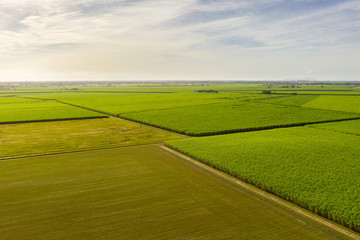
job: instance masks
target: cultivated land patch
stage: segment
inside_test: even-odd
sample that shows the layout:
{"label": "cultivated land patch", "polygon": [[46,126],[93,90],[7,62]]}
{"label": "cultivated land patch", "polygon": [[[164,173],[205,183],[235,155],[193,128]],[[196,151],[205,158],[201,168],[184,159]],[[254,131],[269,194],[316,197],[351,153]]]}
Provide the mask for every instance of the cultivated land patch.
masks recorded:
{"label": "cultivated land patch", "polygon": [[174,134],[144,126],[116,118],[106,118],[104,119],[96,119],[78,120],[55,122],[47,122],[20,124],[0,125],[0,157],[4,157],[24,155],[39,154],[55,152],[65,152],[89,149],[114,147],[164,142],[166,140],[181,138]]}
{"label": "cultivated land patch", "polygon": [[298,128],[277,129],[265,131],[179,140],[167,142],[169,146],[259,187],[321,215],[356,230],[360,232],[360,184],[359,180],[360,164],[359,150],[360,140],[359,136],[318,129],[311,127],[296,127]]}
{"label": "cultivated land patch", "polygon": [[260,103],[249,101],[229,101],[229,102],[213,104],[192,106],[180,108],[146,111],[134,113],[120,114],[120,117],[144,123],[162,128],[184,134],[195,136],[212,135],[239,132],[259,130],[282,127],[297,126],[306,124],[346,119],[359,118],[360,114],[342,112],[307,108]]}
{"label": "cultivated land patch", "polygon": [[340,111],[352,112],[356,113],[360,113],[360,96],[319,96],[319,97],[303,105],[305,107],[323,109],[335,110]]}
{"label": "cultivated land patch", "polygon": [[154,239],[194,239],[198,238],[209,239],[326,239],[331,237],[325,234],[246,194],[196,168],[192,167],[161,151],[159,147],[154,145],[131,147],[19,159],[7,161],[0,161],[0,188],[1,192],[0,205],[0,239]]}
{"label": "cultivated land patch", "polygon": [[11,97],[0,97],[0,124],[6,123],[27,122],[37,121],[60,120],[73,119],[106,117],[105,115],[83,109],[73,107],[65,105],[52,101],[47,101],[28,99],[19,98]]}

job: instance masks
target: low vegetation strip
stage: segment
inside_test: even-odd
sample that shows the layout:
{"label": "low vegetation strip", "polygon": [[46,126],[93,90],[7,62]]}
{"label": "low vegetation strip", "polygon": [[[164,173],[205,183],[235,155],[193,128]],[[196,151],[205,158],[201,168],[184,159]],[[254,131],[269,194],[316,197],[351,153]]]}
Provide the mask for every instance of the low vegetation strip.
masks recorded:
{"label": "low vegetation strip", "polygon": [[308,124],[318,123],[360,118],[360,114],[306,108],[258,103],[250,101],[228,101],[230,102],[170,109],[139,112],[135,113],[121,114],[120,117],[162,128],[168,130],[192,136],[202,136],[251,131],[294,126],[302,126]]}
{"label": "low vegetation strip", "polygon": [[299,127],[295,128],[280,129],[257,132],[245,133],[170,141],[165,144],[170,147],[259,187],[329,219],[335,221],[356,231],[360,231],[360,184],[358,180],[360,168],[359,148],[360,138],[352,135],[327,131],[308,127]]}
{"label": "low vegetation strip", "polygon": [[194,239],[332,239],[329,235],[325,234],[246,194],[198,170],[161,151],[157,145],[142,146],[29,158],[0,162],[0,235],[2,240],[23,239],[72,239]]}
{"label": "low vegetation strip", "polygon": [[18,98],[11,97],[7,98],[0,98],[0,123],[13,123],[32,122],[54,120],[81,119],[101,117],[106,117],[105,115],[98,113],[93,112],[86,110],[64,105],[53,101],[46,101]]}
{"label": "low vegetation strip", "polygon": [[143,126],[116,118],[108,118],[104,119],[96,119],[56,122],[48,122],[21,124],[0,125],[0,158],[26,155],[43,154],[84,150],[146,144],[155,143],[160,143],[166,140],[176,139],[181,138],[174,134],[155,129],[148,128]]}

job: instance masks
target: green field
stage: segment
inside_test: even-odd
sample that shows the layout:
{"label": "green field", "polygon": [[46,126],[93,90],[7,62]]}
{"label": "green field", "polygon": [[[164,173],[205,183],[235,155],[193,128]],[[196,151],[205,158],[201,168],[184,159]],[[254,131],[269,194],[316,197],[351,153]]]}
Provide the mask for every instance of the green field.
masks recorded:
{"label": "green field", "polygon": [[148,146],[132,147],[20,159],[0,162],[0,235],[2,240],[26,239],[195,239],[332,239],[332,236],[297,220],[268,204],[258,200],[207,174],[194,168],[163,152],[156,146]]}
{"label": "green field", "polygon": [[0,97],[0,123],[28,122],[36,121],[55,120],[75,119],[88,118],[106,117],[105,115],[98,113],[65,105],[57,102],[51,101],[46,101],[29,99],[10,97]]}
{"label": "green field", "polygon": [[348,113],[335,111],[321,110],[280,105],[259,103],[251,101],[230,101],[225,103],[210,104],[162,110],[145,111],[136,113],[120,114],[120,116],[129,119],[159,127],[169,130],[193,136],[210,135],[256,130],[297,125],[342,119],[359,118],[359,114]]}
{"label": "green field", "polygon": [[181,138],[174,134],[147,127],[120,119],[114,118],[106,118],[104,119],[96,119],[78,120],[55,122],[47,122],[20,124],[0,125],[0,157],[4,157],[24,155],[49,153],[56,152],[65,152],[90,149],[99,148],[104,148],[164,142],[166,140]]}
{"label": "green field", "polygon": [[360,113],[360,96],[319,96],[319,97],[303,105],[305,107],[333,110],[350,112],[359,113]]}
{"label": "green field", "polygon": [[242,179],[308,209],[354,229],[360,231],[360,184],[359,180],[360,164],[360,157],[359,153],[360,137],[308,127],[295,127],[297,128],[279,129],[246,133],[171,141],[167,143],[171,147],[185,153]]}

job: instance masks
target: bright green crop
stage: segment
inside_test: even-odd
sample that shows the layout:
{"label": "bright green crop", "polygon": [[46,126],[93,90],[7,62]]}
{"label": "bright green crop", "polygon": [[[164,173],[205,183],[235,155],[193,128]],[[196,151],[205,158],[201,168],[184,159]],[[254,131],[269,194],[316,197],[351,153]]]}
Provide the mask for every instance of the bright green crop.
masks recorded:
{"label": "bright green crop", "polygon": [[349,113],[325,110],[270,104],[259,103],[250,101],[229,101],[229,102],[169,109],[148,111],[134,113],[122,114],[119,116],[129,119],[185,134],[196,136],[221,134],[248,131],[268,129],[272,128],[296,126],[312,123],[331,121],[342,119],[360,118],[360,114]]}

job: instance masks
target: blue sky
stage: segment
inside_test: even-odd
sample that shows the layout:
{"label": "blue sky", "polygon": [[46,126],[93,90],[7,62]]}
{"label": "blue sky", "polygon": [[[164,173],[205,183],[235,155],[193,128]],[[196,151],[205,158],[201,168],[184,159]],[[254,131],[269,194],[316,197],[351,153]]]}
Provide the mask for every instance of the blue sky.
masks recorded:
{"label": "blue sky", "polygon": [[274,80],[307,78],[322,80],[360,80],[360,1],[356,0],[226,0],[219,1],[213,0],[82,0],[0,0],[0,81],[23,80],[220,80]]}

